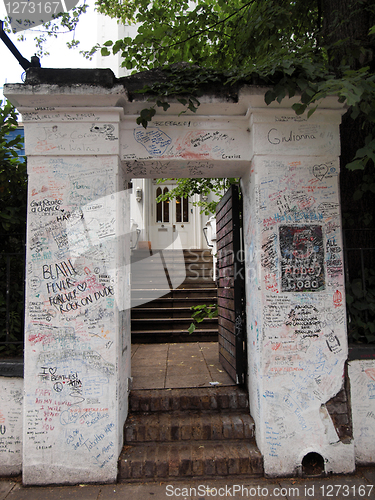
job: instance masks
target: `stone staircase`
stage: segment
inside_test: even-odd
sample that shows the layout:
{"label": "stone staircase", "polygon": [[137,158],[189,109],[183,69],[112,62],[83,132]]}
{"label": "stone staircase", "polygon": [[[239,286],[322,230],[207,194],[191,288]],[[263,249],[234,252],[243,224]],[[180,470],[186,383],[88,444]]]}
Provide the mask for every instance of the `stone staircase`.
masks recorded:
{"label": "stone staircase", "polygon": [[124,430],[124,447],[119,459],[119,482],[192,478],[211,478],[219,476],[241,477],[259,477],[263,475],[263,461],[254,439],[254,423],[249,413],[248,394],[236,385],[227,387],[174,389],[138,390],[130,392],[129,413]]}
{"label": "stone staircase", "polygon": [[[192,321],[190,308],[195,305],[209,304],[217,304],[217,288],[213,276],[213,266],[212,257],[209,250],[191,250],[154,252],[150,255],[149,251],[139,250],[132,255],[132,269],[139,269],[138,273],[132,271],[132,301],[140,304],[132,308],[131,315],[132,343],[182,342],[205,341],[216,341],[218,337],[217,328],[217,318],[205,320],[199,324],[193,334],[188,334],[188,329]],[[177,279],[182,275],[181,271],[186,271],[186,277],[182,283]]]}

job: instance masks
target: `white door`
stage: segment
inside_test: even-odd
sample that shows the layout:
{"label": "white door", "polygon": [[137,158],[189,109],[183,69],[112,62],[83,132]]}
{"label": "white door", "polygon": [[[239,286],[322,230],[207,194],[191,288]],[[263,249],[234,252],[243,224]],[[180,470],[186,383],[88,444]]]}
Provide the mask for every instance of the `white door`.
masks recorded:
{"label": "white door", "polygon": [[194,210],[190,198],[176,198],[170,201],[156,202],[157,197],[168,192],[173,188],[173,184],[163,184],[159,185],[153,185],[153,195],[152,199],[150,233],[152,249],[175,248],[195,248],[194,225]]}

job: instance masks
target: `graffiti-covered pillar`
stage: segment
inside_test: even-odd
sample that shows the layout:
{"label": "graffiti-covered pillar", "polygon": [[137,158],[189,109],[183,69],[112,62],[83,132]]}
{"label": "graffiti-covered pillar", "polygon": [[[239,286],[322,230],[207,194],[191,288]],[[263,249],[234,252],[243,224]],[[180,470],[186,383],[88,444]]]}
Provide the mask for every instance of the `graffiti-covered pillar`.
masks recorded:
{"label": "graffiti-covered pillar", "polygon": [[325,404],[342,389],[347,348],[342,241],[339,189],[339,127],[342,112],[336,100],[323,101],[310,119],[306,115],[296,116],[289,103],[270,109],[256,96],[250,119],[252,158],[251,167],[242,180],[244,204],[244,226],[247,297],[247,316],[250,406],[256,425],[257,441],[264,458],[265,473],[272,476],[297,474],[304,459],[321,457],[324,466],[322,472],[348,472],[354,469],[353,444],[351,440],[341,441]]}
{"label": "graffiti-covered pillar", "polygon": [[[43,71],[43,85],[33,81],[10,92],[24,122],[28,175],[27,247],[24,392],[23,484],[75,483],[82,482],[114,482],[117,476],[117,461],[123,442],[123,426],[127,412],[128,378],[130,374],[129,275],[127,271],[130,249],[127,240],[130,217],[126,183],[119,159],[119,126],[122,110],[118,105],[123,90],[112,93],[105,88],[108,71],[91,72],[89,81],[85,84],[85,71],[73,75],[81,85],[67,83],[62,87],[49,80],[48,70]],[[55,78],[57,69],[50,74]]]}

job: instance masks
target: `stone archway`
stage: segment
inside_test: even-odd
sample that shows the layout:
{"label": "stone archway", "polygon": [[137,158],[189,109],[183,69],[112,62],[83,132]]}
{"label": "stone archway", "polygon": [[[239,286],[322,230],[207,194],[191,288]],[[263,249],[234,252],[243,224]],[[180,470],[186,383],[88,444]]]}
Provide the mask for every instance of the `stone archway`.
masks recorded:
{"label": "stone archway", "polygon": [[341,389],[347,351],[341,228],[338,186],[339,126],[343,109],[336,99],[325,99],[310,119],[293,114],[291,99],[269,107],[264,104],[264,88],[244,87],[229,99],[223,90],[203,95],[198,113],[180,116],[179,103],[173,103],[167,113],[159,112],[148,129],[136,126],[135,118],[147,101],[133,90],[143,86],[143,74],[117,80],[109,70],[50,70],[30,67],[25,84],[6,84],[5,94],[23,115],[29,178],[29,212],[28,217],[23,474],[25,484],[108,482],[115,481],[128,404],[128,382],[130,373],[129,279],[127,268],[129,261],[129,209],[126,188],[130,177],[241,177],[244,200],[244,229],[246,270],[249,392],[251,409],[267,475],[294,474],[308,453],[319,453],[325,460],[326,472],[348,472],[354,469],[354,444],[340,442],[324,404]]}

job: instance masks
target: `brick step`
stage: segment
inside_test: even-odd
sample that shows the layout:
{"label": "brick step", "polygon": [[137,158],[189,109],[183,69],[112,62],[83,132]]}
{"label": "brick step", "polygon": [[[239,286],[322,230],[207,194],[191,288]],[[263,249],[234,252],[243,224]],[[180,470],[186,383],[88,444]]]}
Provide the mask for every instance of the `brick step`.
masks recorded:
{"label": "brick step", "polygon": [[244,476],[259,477],[263,475],[263,463],[261,455],[253,440],[229,440],[223,442],[205,441],[170,443],[145,443],[133,446],[125,445],[119,459],[119,469],[118,482],[127,482],[133,480],[151,480],[171,478],[183,478],[192,477],[211,478],[217,476]]}
{"label": "brick step", "polygon": [[253,420],[249,414],[243,411],[234,411],[224,410],[220,412],[216,411],[206,412],[208,411],[173,412],[142,414],[130,414],[125,424],[124,431],[125,440],[127,444],[146,442],[166,442],[185,441],[208,440],[251,439],[254,437],[254,424]]}
{"label": "brick step", "polygon": [[132,390],[129,396],[129,409],[130,413],[145,412],[203,411],[240,410],[249,410],[248,394],[244,390],[237,386],[221,387],[194,388],[176,389],[168,389]]}
{"label": "brick step", "polygon": [[[172,332],[177,331],[187,331],[193,321],[191,317],[176,317],[172,318],[156,317],[154,313],[151,317],[135,318],[132,317],[132,332],[135,333],[140,330],[166,331],[167,330]],[[199,324],[199,329],[202,330],[217,328],[218,322],[217,318],[210,319],[206,318],[201,322]]]}
{"label": "brick step", "polygon": [[187,330],[175,330],[171,331],[163,330],[146,330],[132,331],[131,336],[131,341],[135,344],[170,343],[200,342],[218,342],[218,329],[216,328],[203,330],[203,329],[196,328],[193,334],[189,334]]}

